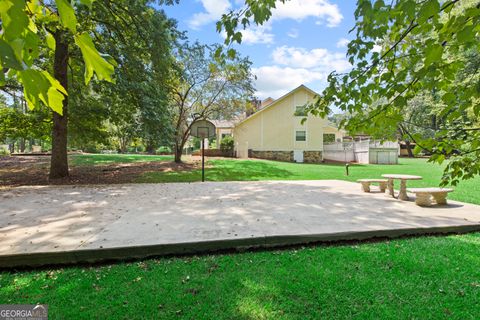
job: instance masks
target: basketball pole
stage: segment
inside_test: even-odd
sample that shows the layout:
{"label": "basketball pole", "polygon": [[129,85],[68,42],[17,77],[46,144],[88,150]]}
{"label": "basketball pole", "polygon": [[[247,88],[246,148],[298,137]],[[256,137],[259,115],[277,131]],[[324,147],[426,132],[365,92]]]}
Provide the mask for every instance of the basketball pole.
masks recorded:
{"label": "basketball pole", "polygon": [[202,182],[206,181],[205,180],[204,163],[204,158],[205,144],[205,140],[203,137],[201,141],[202,149]]}
{"label": "basketball pole", "polygon": [[191,130],[190,135],[197,138],[201,139],[201,153],[202,160],[201,158],[202,164],[202,182],[205,182],[205,140],[211,138],[215,136],[215,125],[211,122],[205,119],[199,121],[197,116],[197,120],[191,125]]}

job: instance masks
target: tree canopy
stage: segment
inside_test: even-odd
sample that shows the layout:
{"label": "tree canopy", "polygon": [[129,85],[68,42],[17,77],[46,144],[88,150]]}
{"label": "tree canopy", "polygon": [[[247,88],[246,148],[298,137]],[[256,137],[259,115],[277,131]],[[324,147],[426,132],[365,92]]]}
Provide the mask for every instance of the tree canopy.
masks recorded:
{"label": "tree canopy", "polygon": [[238,55],[228,56],[217,56],[219,45],[212,46],[204,45],[197,42],[192,44],[187,42],[178,48],[176,55],[176,70],[178,70],[176,81],[171,84],[171,97],[175,137],[175,161],[180,162],[183,148],[189,137],[191,127],[194,122],[201,119],[228,119],[243,111],[246,103],[253,93],[253,76],[250,69],[251,61]]}
{"label": "tree canopy", "polygon": [[[48,1],[26,0],[6,0],[0,10],[5,27],[1,35],[0,60],[5,71],[0,86],[3,92],[18,97],[43,117],[44,128],[52,128],[51,137],[42,136],[52,147],[50,178],[63,178],[68,176],[67,148],[96,151],[99,145],[125,152],[132,145],[142,144],[148,152],[154,152],[158,147],[178,145],[179,154],[189,136],[189,126],[197,119],[209,117],[228,118],[239,112],[253,92],[249,60],[236,55],[231,49],[226,55],[215,56],[214,52],[219,50],[219,45],[190,44],[183,32],[178,31],[176,21],[167,17],[158,5],[173,4],[177,0],[117,0],[56,0]],[[5,131],[14,139],[33,136],[32,127],[24,122],[35,119],[25,110],[14,110],[9,106],[1,112]],[[14,118],[25,125],[14,127]],[[15,29],[8,23],[15,20]],[[90,81],[94,78],[107,81]]]}
{"label": "tree canopy", "polygon": [[[68,176],[67,147],[88,147],[97,143],[109,144],[116,133],[130,132],[129,141],[135,137],[142,139],[151,151],[171,133],[171,127],[168,123],[168,102],[169,90],[167,86],[172,68],[172,48],[181,34],[176,29],[176,21],[167,18],[162,11],[154,8],[152,4],[173,4],[176,0],[142,1],[121,0],[117,1],[103,0],[59,0],[49,1],[27,0],[6,0],[0,2],[0,13],[2,21],[2,32],[0,36],[0,62],[4,71],[0,76],[0,88],[8,94],[21,97],[31,109],[42,110],[43,115],[45,106],[53,111],[46,119],[52,129],[51,140],[52,152],[50,178],[63,178]],[[21,117],[29,115],[23,111],[13,114],[11,110],[2,112]],[[107,81],[90,82],[94,78]],[[13,125],[13,121],[7,121],[9,126]]]}
{"label": "tree canopy", "polygon": [[[91,86],[79,102],[71,107],[73,114],[79,113],[86,109],[83,102],[93,95],[94,99],[98,102],[100,110],[106,110],[98,126],[107,125],[107,130],[114,142],[123,153],[129,142],[137,138],[143,140],[149,152],[153,152],[160,144],[166,143],[171,134],[170,110],[168,104],[170,90],[168,84],[173,76],[173,66],[174,62],[173,49],[179,40],[183,38],[183,34],[177,30],[176,21],[170,19],[161,11],[149,7],[149,1],[132,1],[124,0],[116,1],[113,10],[119,11],[118,15],[112,15],[110,6],[107,1],[99,0],[96,9],[84,17],[84,24],[95,26],[102,26],[94,33],[101,49],[111,55],[118,63],[115,73],[115,83],[101,82]],[[122,12],[117,8],[128,7],[128,12]]]}

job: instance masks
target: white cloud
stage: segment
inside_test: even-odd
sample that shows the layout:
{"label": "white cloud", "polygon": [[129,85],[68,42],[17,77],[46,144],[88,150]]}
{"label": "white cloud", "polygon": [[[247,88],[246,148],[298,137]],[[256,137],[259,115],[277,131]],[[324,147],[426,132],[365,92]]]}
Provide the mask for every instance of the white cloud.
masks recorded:
{"label": "white cloud", "polygon": [[299,30],[295,28],[293,28],[287,33],[287,37],[288,36],[292,38],[298,38],[299,34]]}
{"label": "white cloud", "polygon": [[304,84],[315,81],[326,79],[326,74],[321,72],[314,71],[302,68],[297,68],[273,66],[264,66],[257,68],[253,68],[252,72],[258,77],[255,84],[257,89],[257,96],[262,99],[269,97],[278,98],[298,86]]}
{"label": "white cloud", "polygon": [[197,29],[204,25],[217,21],[221,18],[222,14],[227,13],[231,7],[230,0],[200,0],[205,10],[206,11],[194,14],[188,23],[192,29]]}
{"label": "white cloud", "polygon": [[[268,23],[260,26],[254,25],[247,26],[247,28],[242,31],[242,44],[252,45],[253,44],[274,44],[274,34],[270,31],[272,30],[270,22]],[[226,32],[222,30],[221,34],[222,38],[226,39]]]}
{"label": "white cloud", "polygon": [[271,23],[266,23],[266,24],[259,26],[252,25],[247,27],[246,29],[242,31],[242,43],[249,44],[256,44],[260,43],[265,44],[272,44],[274,41],[274,34],[270,32],[272,31]]}
{"label": "white cloud", "polygon": [[351,66],[343,53],[334,53],[326,49],[320,48],[309,50],[303,48],[283,46],[275,49],[272,54],[273,62],[277,64],[283,65],[295,68],[314,68],[315,70],[329,73],[332,71],[343,72],[349,69]]}
{"label": "white cloud", "polygon": [[377,44],[375,44],[372,49],[372,52],[376,52],[380,53],[382,50],[382,46],[381,46]]}
{"label": "white cloud", "polygon": [[344,53],[332,52],[323,48],[318,48],[310,50],[304,48],[294,47],[282,46],[274,49],[272,53],[272,65],[253,68],[253,73],[257,76],[256,85],[258,97],[263,99],[269,96],[277,98],[290,91],[301,84],[312,85],[318,88],[324,85],[327,77],[332,71],[344,72],[351,68],[351,64],[347,61]]}
{"label": "white cloud", "polygon": [[336,47],[339,48],[343,48],[347,47],[347,46],[350,41],[351,40],[349,40],[345,38],[341,38],[336,44]]}
{"label": "white cloud", "polygon": [[[343,17],[337,5],[329,2],[329,0],[290,0],[283,3],[277,0],[275,9],[273,9],[271,21],[286,19],[292,19],[298,21],[311,17],[317,18],[316,24],[325,24],[329,27],[334,27],[340,24]],[[204,8],[204,12],[195,13],[188,22],[190,28],[194,29],[198,29],[203,26],[217,21],[221,18],[222,14],[226,13],[235,6],[237,8],[242,6],[243,1],[235,0],[233,7],[231,0],[196,0],[201,2]],[[244,38],[246,43],[273,43],[274,35],[270,32],[272,27],[258,26],[253,26],[244,31],[246,35]],[[293,30],[287,35],[293,38],[298,37],[298,30]]]}
{"label": "white cloud", "polygon": [[318,18],[316,24],[322,24],[326,23],[328,27],[334,27],[340,24],[343,18],[343,17],[337,5],[331,3],[327,0],[291,0],[284,3],[277,1],[276,6],[272,13],[272,19],[276,20],[285,19],[293,19],[299,21],[309,17],[313,17]]}

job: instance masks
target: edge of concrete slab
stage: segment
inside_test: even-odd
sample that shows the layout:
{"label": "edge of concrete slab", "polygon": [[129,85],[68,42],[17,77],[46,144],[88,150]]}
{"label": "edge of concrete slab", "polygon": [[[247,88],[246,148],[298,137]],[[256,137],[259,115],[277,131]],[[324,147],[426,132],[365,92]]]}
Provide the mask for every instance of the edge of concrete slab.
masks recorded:
{"label": "edge of concrete slab", "polygon": [[409,236],[437,234],[459,234],[480,231],[480,224],[422,228],[414,228],[387,230],[357,231],[320,234],[286,235],[281,235],[235,239],[227,239],[206,241],[122,247],[75,250],[70,251],[46,252],[6,255],[0,256],[0,269],[10,269],[24,267],[34,267],[108,262],[143,259],[148,258],[174,255],[197,254],[222,251],[223,250],[245,250],[259,248],[267,248],[317,243],[327,243],[343,241],[367,240],[378,238],[396,238],[404,236]]}

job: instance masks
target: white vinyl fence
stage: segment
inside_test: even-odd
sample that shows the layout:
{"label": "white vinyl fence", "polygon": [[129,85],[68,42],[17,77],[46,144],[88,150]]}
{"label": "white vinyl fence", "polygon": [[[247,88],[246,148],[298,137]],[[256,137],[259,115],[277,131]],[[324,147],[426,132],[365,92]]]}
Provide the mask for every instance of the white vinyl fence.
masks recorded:
{"label": "white vinyl fence", "polygon": [[344,162],[355,162],[365,164],[371,163],[372,164],[398,164],[398,154],[399,146],[397,142],[384,142],[365,140],[366,141],[352,142],[338,142],[324,145],[324,152],[323,156],[325,160]]}
{"label": "white vinyl fence", "polygon": [[343,162],[355,162],[354,144],[350,142],[337,142],[335,143],[325,144],[323,150],[323,157],[325,160],[329,160]]}

